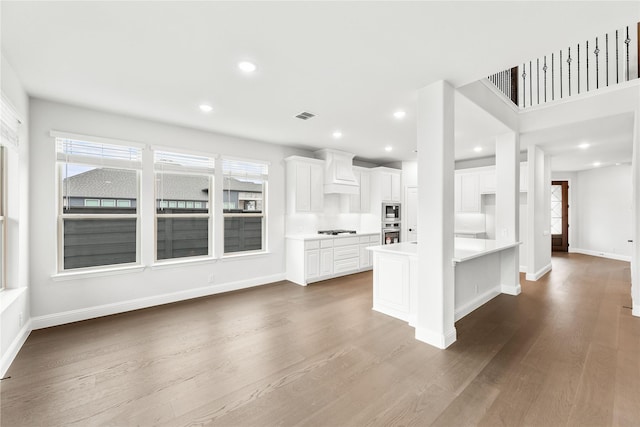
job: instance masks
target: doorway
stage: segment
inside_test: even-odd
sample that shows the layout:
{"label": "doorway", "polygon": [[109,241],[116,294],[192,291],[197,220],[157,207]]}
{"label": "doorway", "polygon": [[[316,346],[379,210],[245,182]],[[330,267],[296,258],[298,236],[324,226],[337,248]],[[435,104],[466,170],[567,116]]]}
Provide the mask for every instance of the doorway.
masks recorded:
{"label": "doorway", "polygon": [[569,243],[568,238],[568,230],[569,226],[568,219],[568,211],[569,207],[568,200],[568,190],[569,188],[568,181],[552,181],[551,194],[551,239],[552,251],[559,252],[568,252]]}
{"label": "doorway", "polygon": [[418,191],[417,187],[408,187],[406,190],[406,195],[405,199],[406,201],[405,212],[407,232],[405,241],[410,242],[417,242],[417,225],[418,203]]}

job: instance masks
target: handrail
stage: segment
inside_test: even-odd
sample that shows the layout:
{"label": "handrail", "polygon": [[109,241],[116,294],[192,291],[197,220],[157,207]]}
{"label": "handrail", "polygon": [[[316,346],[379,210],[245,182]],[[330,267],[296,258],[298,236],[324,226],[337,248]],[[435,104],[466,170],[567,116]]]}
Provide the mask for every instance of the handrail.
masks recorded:
{"label": "handrail", "polygon": [[[489,76],[488,79],[509,99],[517,106],[522,109],[539,105],[549,102],[631,80],[640,77],[640,22],[635,26],[628,26],[589,40],[572,45],[551,54],[530,60],[510,69],[504,70]],[[635,42],[636,49],[631,48]]]}

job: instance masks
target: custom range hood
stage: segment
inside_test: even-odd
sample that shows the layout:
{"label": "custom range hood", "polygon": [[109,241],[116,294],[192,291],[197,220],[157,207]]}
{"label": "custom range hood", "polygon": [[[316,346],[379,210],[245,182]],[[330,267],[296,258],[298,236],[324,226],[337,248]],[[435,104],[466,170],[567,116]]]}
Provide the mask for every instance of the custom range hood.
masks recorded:
{"label": "custom range hood", "polygon": [[324,181],[324,193],[351,194],[359,194],[359,184],[353,172],[352,166],[352,162],[354,155],[346,152],[330,149],[324,149],[314,152],[317,158],[325,160]]}

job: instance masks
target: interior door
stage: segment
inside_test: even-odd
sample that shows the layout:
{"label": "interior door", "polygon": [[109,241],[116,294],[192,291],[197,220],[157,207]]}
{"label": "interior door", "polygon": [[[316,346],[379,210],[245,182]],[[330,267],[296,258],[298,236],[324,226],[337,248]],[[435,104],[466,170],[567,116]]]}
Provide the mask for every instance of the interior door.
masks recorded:
{"label": "interior door", "polygon": [[568,252],[569,243],[568,240],[568,207],[568,191],[569,187],[567,181],[552,181],[551,196],[551,235],[552,251]]}
{"label": "interior door", "polygon": [[406,205],[405,209],[406,215],[405,214],[407,225],[407,237],[406,241],[411,242],[417,241],[417,227],[418,205],[418,194],[417,187],[408,187],[406,191]]}

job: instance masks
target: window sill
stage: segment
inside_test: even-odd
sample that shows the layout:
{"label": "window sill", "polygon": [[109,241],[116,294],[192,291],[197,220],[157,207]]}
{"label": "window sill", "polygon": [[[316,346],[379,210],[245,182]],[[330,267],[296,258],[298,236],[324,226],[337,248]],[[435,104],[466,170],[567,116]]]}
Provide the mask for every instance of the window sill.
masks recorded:
{"label": "window sill", "polygon": [[224,261],[229,260],[238,260],[262,257],[266,255],[270,255],[272,253],[268,251],[262,251],[260,252],[256,252],[244,253],[225,255],[220,259]]}
{"label": "window sill", "polygon": [[146,267],[139,265],[133,265],[135,266],[115,267],[100,269],[93,269],[89,271],[85,270],[85,271],[68,272],[58,273],[51,276],[53,281],[63,281],[81,279],[93,277],[99,277],[140,272],[142,272]]}
{"label": "window sill", "polygon": [[2,313],[18,299],[21,295],[27,291],[27,287],[18,288],[12,289],[11,288],[0,291],[0,313]]}
{"label": "window sill", "polygon": [[155,263],[151,266],[151,270],[157,270],[166,269],[190,265],[211,264],[217,262],[217,258],[208,257],[206,258],[195,258],[191,259],[187,258],[181,259],[176,259],[165,261],[159,261]]}

